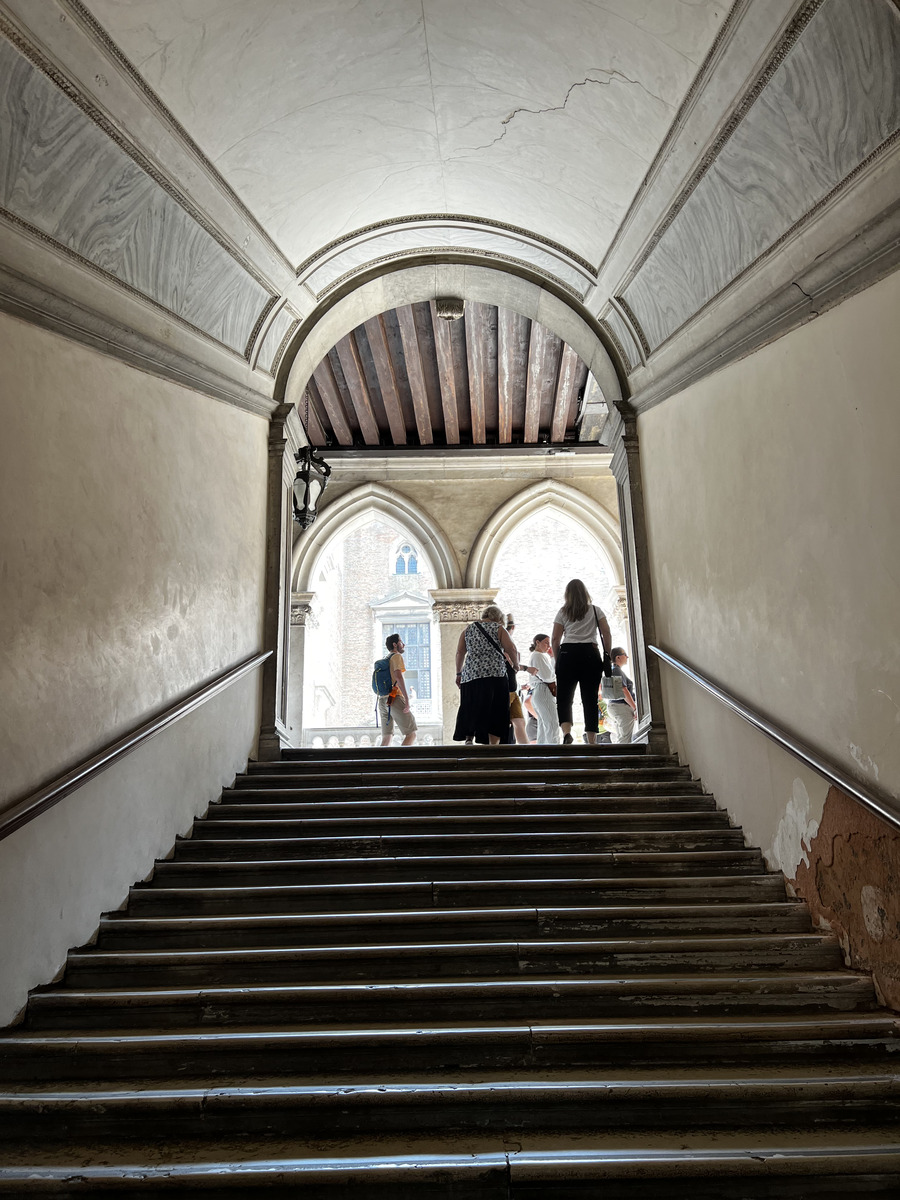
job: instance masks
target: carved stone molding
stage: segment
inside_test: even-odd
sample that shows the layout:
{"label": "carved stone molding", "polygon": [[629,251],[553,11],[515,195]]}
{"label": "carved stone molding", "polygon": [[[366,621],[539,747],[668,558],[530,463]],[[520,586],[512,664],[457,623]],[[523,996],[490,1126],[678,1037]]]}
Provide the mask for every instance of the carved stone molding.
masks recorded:
{"label": "carved stone molding", "polygon": [[291,592],[290,623],[291,627],[302,627],[307,626],[314,628],[317,623],[312,608],[312,601],[316,593],[310,592]]}
{"label": "carved stone molding", "polygon": [[439,623],[467,623],[479,619],[485,607],[494,601],[499,589],[492,588],[488,589],[469,589],[433,590],[429,592],[433,600],[433,610]]}

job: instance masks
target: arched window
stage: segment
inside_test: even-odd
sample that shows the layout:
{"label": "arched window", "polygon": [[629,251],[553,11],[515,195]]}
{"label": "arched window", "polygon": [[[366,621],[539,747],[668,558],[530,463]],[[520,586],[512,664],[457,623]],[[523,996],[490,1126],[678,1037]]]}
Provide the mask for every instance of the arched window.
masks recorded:
{"label": "arched window", "polygon": [[412,546],[408,544],[403,544],[397,553],[393,571],[394,575],[414,574],[418,573],[416,552]]}

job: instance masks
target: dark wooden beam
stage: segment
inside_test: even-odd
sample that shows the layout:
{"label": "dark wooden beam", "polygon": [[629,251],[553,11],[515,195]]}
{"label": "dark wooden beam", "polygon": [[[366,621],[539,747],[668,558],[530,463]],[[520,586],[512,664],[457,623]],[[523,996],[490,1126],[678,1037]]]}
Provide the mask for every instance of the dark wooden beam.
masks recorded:
{"label": "dark wooden beam", "polygon": [[481,445],[486,443],[485,421],[485,366],[486,316],[483,305],[468,300],[465,311],[465,326],[472,436],[473,444]]}
{"label": "dark wooden beam", "polygon": [[326,446],[328,439],[323,420],[320,414],[322,407],[313,378],[308,383],[304,396],[303,406],[298,406],[298,413],[305,428],[307,436],[311,444],[318,447]]}
{"label": "dark wooden beam", "polygon": [[515,359],[514,355],[515,343],[515,319],[511,310],[500,307],[498,312],[498,438],[501,445],[511,444],[512,438],[512,424],[515,389]]}
{"label": "dark wooden beam", "polygon": [[538,321],[532,321],[530,339],[527,375],[524,441],[528,443],[537,443],[540,431],[540,414],[543,383],[544,357],[547,334],[545,328]]}
{"label": "dark wooden beam", "polygon": [[352,333],[342,339],[335,347],[364,440],[368,445],[378,445],[380,441],[380,434],[372,406],[358,349]]}
{"label": "dark wooden beam", "polygon": [[430,306],[435,339],[437,361],[441,392],[441,399],[444,422],[445,440],[448,445],[459,443],[458,411],[452,347],[449,323],[437,316],[436,304],[432,301]]}
{"label": "dark wooden beam", "polygon": [[407,305],[396,308],[396,313],[404,353],[407,376],[409,383],[419,440],[422,445],[433,445],[433,435],[420,349],[412,306]]}
{"label": "dark wooden beam", "polygon": [[551,442],[564,442],[567,428],[572,410],[578,383],[580,361],[578,355],[568,344],[564,342],[560,363],[555,396],[551,430]]}
{"label": "dark wooden beam", "polygon": [[369,344],[394,445],[405,445],[407,441],[406,427],[401,406],[394,366],[392,361],[382,316],[379,315],[366,321],[364,326]]}
{"label": "dark wooden beam", "polygon": [[341,445],[349,446],[353,444],[353,434],[347,421],[342,398],[329,360],[326,356],[315,369],[313,376],[326,414],[336,438]]}

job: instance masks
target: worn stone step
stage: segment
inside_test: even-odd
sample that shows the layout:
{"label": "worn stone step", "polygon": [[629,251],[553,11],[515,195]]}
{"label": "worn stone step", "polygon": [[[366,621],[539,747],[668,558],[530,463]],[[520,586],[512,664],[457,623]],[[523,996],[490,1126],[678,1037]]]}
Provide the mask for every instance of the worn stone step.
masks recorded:
{"label": "worn stone step", "polygon": [[[585,878],[640,873],[647,875],[706,875],[710,873],[759,874],[764,866],[758,849],[713,849],[674,853],[659,851],[614,851],[590,853],[557,853],[425,856],[255,859],[242,860],[179,857],[157,863],[153,875],[162,883],[198,886],[231,884],[256,885],[266,882],[348,883],[352,882],[458,880]],[[214,843],[185,843],[185,845],[214,845]]]}
{"label": "worn stone step", "polygon": [[697,1015],[872,1009],[876,1000],[870,977],[854,972],[808,972],[783,970],[773,974],[723,973],[605,978],[550,978],[376,982],[309,985],[151,989],[72,989],[52,987],[32,993],[25,1020],[32,1029],[136,1029],[289,1022],[295,1025],[318,1023],[387,1023],[425,1018],[440,1021],[521,1019],[525,1012],[532,1021],[608,1016]]}
{"label": "worn stone step", "polygon": [[886,1063],[900,1055],[900,1030],[895,1014],[850,1013],[809,1017],[756,1017],[748,1019],[648,1018],[564,1023],[435,1025],[388,1028],[318,1028],[314,1030],[153,1032],[141,1035],[104,1035],[50,1036],[16,1030],[0,1040],[0,1075],[7,1083],[123,1079],[140,1080],[229,1076],[291,1077],[295,1081],[351,1074],[371,1082],[398,1068],[427,1075],[453,1070],[532,1070],[544,1079],[547,1071],[568,1068],[751,1063],[755,1066],[779,1066],[789,1062]]}
{"label": "worn stone step", "polygon": [[[346,1142],[341,1155],[314,1153],[299,1145],[286,1157],[226,1155],[200,1162],[167,1159],[165,1166],[103,1165],[71,1168],[58,1166],[0,1167],[0,1195],[68,1197],[101,1194],[116,1200],[133,1196],[169,1194],[196,1196],[225,1195],[243,1200],[260,1195],[308,1200],[348,1200],[351,1196],[375,1200],[471,1200],[598,1200],[699,1200],[844,1200],[858,1196],[895,1200],[900,1188],[900,1153],[895,1145],[872,1134],[866,1144],[828,1149],[805,1146],[757,1133],[746,1148],[596,1148],[526,1150],[502,1149],[464,1153],[436,1152],[356,1153],[353,1141]],[[152,1147],[146,1146],[144,1160],[152,1161]]]}
{"label": "worn stone step", "polygon": [[668,813],[632,813],[452,814],[337,816],[298,817],[285,812],[257,811],[252,806],[224,805],[211,810],[207,817],[196,820],[190,836],[192,840],[243,838],[247,839],[345,836],[352,833],[353,837],[402,835],[443,836],[461,833],[469,837],[484,833],[513,833],[519,836],[529,833],[559,833],[580,832],[633,834],[691,831],[719,831],[732,829],[726,814],[716,811],[691,811]]}
{"label": "worn stone step", "polygon": [[288,939],[298,945],[337,944],[348,940],[408,942],[441,939],[504,937],[557,939],[573,935],[648,936],[698,934],[762,934],[810,932],[811,923],[807,907],[794,901],[777,904],[688,905],[674,911],[670,906],[592,907],[575,908],[433,909],[403,911],[306,914],[286,913],[269,915],[139,918],[119,913],[102,917],[96,945],[101,949],[138,949],[196,947],[280,946]]}
{"label": "worn stone step", "polygon": [[770,972],[780,969],[821,971],[841,968],[843,959],[836,937],[810,933],[791,935],[732,937],[665,937],[609,940],[440,942],[405,944],[371,944],[304,947],[201,949],[122,951],[91,950],[69,953],[64,983],[73,988],[165,987],[273,984],[345,980],[422,979],[561,974],[622,975],[723,971]]}
{"label": "worn stone step", "polygon": [[223,884],[217,875],[205,871],[199,884],[182,879],[178,885],[159,863],[151,882],[131,888],[126,911],[133,915],[190,915],[342,912],[385,909],[499,907],[530,905],[592,906],[601,903],[634,905],[662,903],[675,906],[698,903],[710,906],[734,903],[781,903],[787,898],[782,874],[756,872],[711,876],[698,870],[693,876],[617,874],[600,878],[581,871],[566,879],[555,875],[545,879],[527,878],[448,880],[436,873],[432,881],[407,881],[300,884]]}
{"label": "worn stone step", "polygon": [[324,770],[320,767],[290,772],[282,770],[259,770],[237,777],[232,790],[236,791],[275,788],[301,789],[393,785],[410,792],[420,787],[446,787],[453,790],[473,786],[483,790],[513,782],[528,787],[550,782],[579,788],[591,785],[649,783],[664,781],[693,781],[690,770],[675,763],[643,759],[639,769],[622,761],[599,768],[595,765],[558,764],[551,770],[523,765],[512,774],[508,767],[486,766],[474,770],[460,767],[452,771],[443,771],[430,767],[419,769],[408,764],[401,772],[385,767],[377,768],[367,764],[356,770]]}
{"label": "worn stone step", "polygon": [[606,815],[617,819],[631,813],[648,816],[703,812],[728,822],[727,814],[717,808],[713,796],[691,792],[683,796],[627,797],[553,796],[447,799],[449,798],[374,800],[313,801],[297,800],[281,795],[272,802],[240,796],[229,802],[217,802],[208,809],[210,820],[238,816],[261,820],[270,817],[294,819],[333,819],[391,817],[456,817],[489,816]]}
{"label": "worn stone step", "polygon": [[598,831],[589,827],[553,832],[463,832],[459,830],[436,833],[357,833],[280,837],[265,830],[255,836],[248,830],[227,831],[219,836],[178,839],[174,846],[175,861],[287,859],[385,857],[394,858],[430,856],[514,855],[524,850],[530,853],[650,852],[655,851],[667,852],[744,848],[743,831],[724,826],[709,829],[697,828],[656,831]]}
{"label": "worn stone step", "polygon": [[[441,761],[456,760],[467,763],[508,761],[515,769],[531,758],[540,757],[552,762],[573,758],[590,757],[602,762],[606,758],[624,757],[628,758],[657,757],[675,758],[675,756],[649,756],[647,744],[596,744],[592,746],[583,743],[567,747],[504,745],[499,746],[457,745],[401,747],[397,744],[386,747],[322,747],[284,748],[281,753],[281,763],[346,761],[352,763],[367,759],[392,760],[399,764],[414,762],[419,759],[434,758]],[[253,762],[248,767],[260,766],[264,768],[270,764]]]}
{"label": "worn stone step", "polygon": [[290,1136],[302,1129],[305,1138],[378,1135],[402,1132],[536,1131],[603,1132],[613,1129],[748,1128],[809,1122],[835,1124],[863,1121],[870,1126],[895,1125],[900,1114],[900,1078],[889,1072],[882,1075],[732,1077],[728,1079],[671,1080],[659,1078],[540,1081],[445,1082],[307,1085],[182,1087],[26,1093],[0,1091],[0,1141],[56,1141],[82,1137],[200,1137],[256,1134]]}
{"label": "worn stone step", "polygon": [[370,779],[366,782],[344,783],[337,779],[315,783],[285,779],[264,782],[257,777],[230,788],[222,789],[223,800],[247,802],[257,799],[268,801],[292,797],[299,800],[324,801],[351,800],[355,801],[403,799],[429,800],[516,798],[569,796],[647,798],[704,794],[701,782],[684,777],[636,778],[633,773],[622,772],[620,777],[566,781],[540,776],[524,781],[514,774],[495,782],[464,782],[451,780],[410,785],[403,782],[404,776],[386,776],[383,781]]}

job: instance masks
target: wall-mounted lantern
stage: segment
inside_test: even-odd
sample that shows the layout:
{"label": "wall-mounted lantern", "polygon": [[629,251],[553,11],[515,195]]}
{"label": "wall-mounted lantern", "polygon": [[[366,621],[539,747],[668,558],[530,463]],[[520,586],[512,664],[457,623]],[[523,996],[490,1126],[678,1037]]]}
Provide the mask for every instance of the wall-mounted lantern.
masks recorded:
{"label": "wall-mounted lantern", "polygon": [[318,502],[325,489],[332,468],[313,449],[310,445],[306,445],[294,455],[298,465],[298,471],[293,483],[293,518],[304,530],[310,528],[316,519]]}

